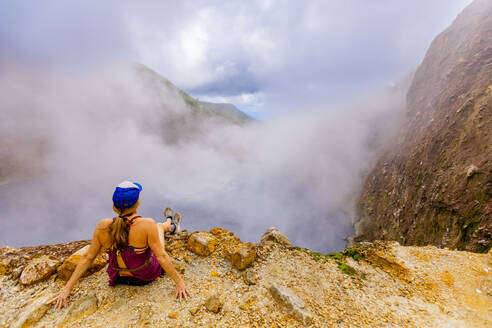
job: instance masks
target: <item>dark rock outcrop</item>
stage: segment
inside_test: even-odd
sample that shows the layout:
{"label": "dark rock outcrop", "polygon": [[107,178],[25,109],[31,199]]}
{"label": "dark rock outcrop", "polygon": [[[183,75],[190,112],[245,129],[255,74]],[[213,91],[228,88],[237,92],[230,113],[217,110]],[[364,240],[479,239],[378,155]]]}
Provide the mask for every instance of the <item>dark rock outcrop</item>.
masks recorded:
{"label": "dark rock outcrop", "polygon": [[430,244],[479,252],[487,252],[492,244],[492,27],[492,2],[487,0],[476,0],[459,15],[450,27],[440,34],[432,43],[422,63],[418,69],[407,95],[407,123],[393,147],[382,156],[366,180],[357,207],[356,235],[355,240],[396,240],[403,244],[423,245]]}

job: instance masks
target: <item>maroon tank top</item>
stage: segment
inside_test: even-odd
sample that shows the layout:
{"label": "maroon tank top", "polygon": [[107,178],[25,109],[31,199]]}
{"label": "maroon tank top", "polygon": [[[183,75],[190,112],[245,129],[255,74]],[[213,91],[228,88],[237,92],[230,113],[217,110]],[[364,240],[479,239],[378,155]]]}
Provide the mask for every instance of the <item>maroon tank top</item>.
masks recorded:
{"label": "maroon tank top", "polygon": [[[121,250],[114,250],[110,249],[107,251],[109,259],[107,270],[109,278],[109,285],[112,286],[116,284],[120,271],[124,271],[131,272],[132,276],[143,281],[150,281],[154,280],[162,274],[162,269],[155,255],[149,247],[142,253],[136,253],[131,245]],[[127,268],[119,268],[117,260],[117,254],[119,253]],[[130,230],[134,220],[139,217],[134,217],[130,222]]]}

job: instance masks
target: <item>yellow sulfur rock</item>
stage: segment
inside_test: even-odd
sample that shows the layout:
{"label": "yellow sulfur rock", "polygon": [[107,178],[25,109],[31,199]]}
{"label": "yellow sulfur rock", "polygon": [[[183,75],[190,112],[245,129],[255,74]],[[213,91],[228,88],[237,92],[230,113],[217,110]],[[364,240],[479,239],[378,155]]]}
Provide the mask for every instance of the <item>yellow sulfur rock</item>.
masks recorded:
{"label": "yellow sulfur rock", "polygon": [[210,233],[205,231],[201,231],[192,234],[189,238],[187,245],[187,249],[201,256],[207,256],[211,254],[215,249],[218,242],[216,238]]}
{"label": "yellow sulfur rock", "polygon": [[[75,269],[75,268],[80,261],[88,250],[90,245],[87,245],[76,252],[66,259],[62,265],[58,269],[58,277],[64,280],[68,280]],[[101,252],[97,256],[91,265],[83,275],[83,277],[88,276],[98,271],[104,267],[107,262],[106,258],[105,253]]]}
{"label": "yellow sulfur rock", "polygon": [[168,314],[168,317],[172,319],[178,319],[179,317],[179,313],[177,312],[172,312]]}
{"label": "yellow sulfur rock", "polygon": [[233,265],[239,270],[243,270],[250,266],[254,262],[256,258],[256,247],[250,243],[239,245],[230,253],[230,258]]}

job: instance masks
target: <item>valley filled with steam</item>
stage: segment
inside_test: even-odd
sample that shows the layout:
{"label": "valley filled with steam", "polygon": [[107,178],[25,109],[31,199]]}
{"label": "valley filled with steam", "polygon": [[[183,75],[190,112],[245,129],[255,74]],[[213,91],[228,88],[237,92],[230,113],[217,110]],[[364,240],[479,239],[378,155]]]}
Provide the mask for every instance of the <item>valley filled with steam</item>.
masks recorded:
{"label": "valley filled with steam", "polygon": [[0,76],[1,102],[4,119],[0,121],[1,155],[3,160],[0,169],[2,209],[6,219],[0,232],[2,244],[21,246],[89,238],[96,223],[102,218],[111,216],[111,194],[115,184],[127,179],[143,183],[142,214],[160,220],[163,207],[170,206],[182,212],[188,229],[209,229],[215,226],[222,226],[233,230],[244,240],[256,242],[260,232],[275,225],[297,244],[320,251],[339,250],[345,247],[345,239],[352,234],[352,208],[365,173],[372,167],[380,150],[392,139],[398,129],[409,79],[404,79],[399,85],[334,110],[309,110],[262,122],[237,117],[205,109],[197,101],[145,66],[127,63],[87,71],[75,78],[66,72],[49,72],[14,66]]}

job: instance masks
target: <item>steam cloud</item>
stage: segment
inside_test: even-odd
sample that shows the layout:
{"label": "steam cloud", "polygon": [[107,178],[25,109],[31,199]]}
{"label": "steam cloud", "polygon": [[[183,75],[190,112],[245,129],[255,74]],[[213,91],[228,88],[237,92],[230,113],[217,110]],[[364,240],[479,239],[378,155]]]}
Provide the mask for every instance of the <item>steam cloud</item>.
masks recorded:
{"label": "steam cloud", "polygon": [[0,103],[2,115],[0,122],[0,203],[1,213],[0,245],[22,246],[91,238],[94,227],[100,218],[113,216],[111,198],[115,184],[127,179],[143,183],[140,215],[161,219],[163,207],[169,206],[183,213],[184,227],[190,230],[207,229],[217,226],[229,228],[246,241],[256,242],[268,227],[275,226],[285,233],[295,244],[320,251],[339,250],[345,246],[344,238],[351,234],[352,208],[365,173],[373,164],[378,154],[396,134],[402,112],[408,79],[396,87],[335,111],[320,108],[265,122],[239,127],[212,118],[198,120],[192,117],[179,95],[164,89],[158,94],[152,93],[127,65],[108,66],[103,69],[74,74],[37,71],[11,66],[0,75]]}

